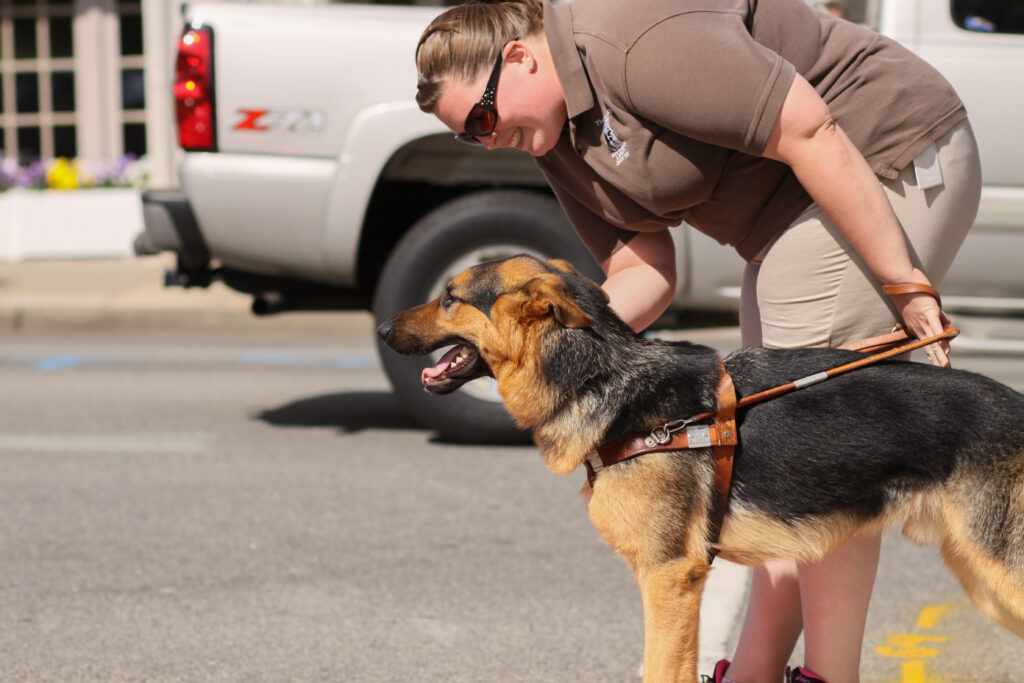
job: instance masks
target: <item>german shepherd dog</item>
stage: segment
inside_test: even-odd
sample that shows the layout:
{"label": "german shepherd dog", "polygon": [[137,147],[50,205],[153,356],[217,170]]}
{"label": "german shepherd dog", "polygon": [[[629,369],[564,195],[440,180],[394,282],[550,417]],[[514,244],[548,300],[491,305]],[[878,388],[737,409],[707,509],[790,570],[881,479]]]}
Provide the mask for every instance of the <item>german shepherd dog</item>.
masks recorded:
{"label": "german shepherd dog", "polygon": [[[721,557],[749,566],[775,557],[813,562],[854,535],[902,524],[903,533],[917,542],[939,544],[944,559],[979,609],[1024,639],[1024,396],[984,376],[905,361],[885,361],[737,411],[739,432],[728,509],[720,533]],[[712,410],[721,369],[715,350],[699,345],[642,338],[612,312],[603,291],[564,262],[523,255],[472,267],[451,280],[441,298],[394,316],[378,328],[379,337],[401,354],[424,354],[454,344],[437,365],[421,372],[425,390],[445,395],[478,376],[493,375],[508,412],[531,433],[549,469],[560,475],[575,471],[597,446],[632,433],[646,433],[667,422]],[[700,597],[710,563],[707,542],[714,499],[712,447],[643,455],[600,470],[589,493],[588,512],[594,526],[631,567],[642,593],[645,632],[644,681],[695,681]],[[740,398],[862,358],[857,352],[825,349],[777,350],[751,347],[723,359]]]}

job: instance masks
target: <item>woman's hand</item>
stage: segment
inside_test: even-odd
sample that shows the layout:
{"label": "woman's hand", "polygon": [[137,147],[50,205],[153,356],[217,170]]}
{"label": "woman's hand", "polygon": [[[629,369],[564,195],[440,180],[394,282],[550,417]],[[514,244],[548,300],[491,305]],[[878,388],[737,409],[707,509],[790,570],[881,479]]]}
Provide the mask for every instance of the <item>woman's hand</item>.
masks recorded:
{"label": "woman's hand", "polygon": [[[891,297],[906,331],[916,338],[924,338],[938,334],[951,322],[949,316],[942,311],[937,300],[929,294],[924,293],[895,294]],[[932,363],[941,367],[950,367],[950,346],[947,340],[942,341],[925,347],[925,353]],[[931,285],[928,279],[920,269],[914,268],[913,273],[908,283]]]}

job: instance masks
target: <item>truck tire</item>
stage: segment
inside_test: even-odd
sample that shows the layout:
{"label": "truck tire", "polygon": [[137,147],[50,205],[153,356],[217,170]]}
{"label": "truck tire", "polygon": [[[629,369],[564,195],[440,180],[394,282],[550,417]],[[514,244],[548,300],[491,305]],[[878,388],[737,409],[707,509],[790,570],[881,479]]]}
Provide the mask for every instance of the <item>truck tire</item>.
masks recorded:
{"label": "truck tire", "polygon": [[[595,279],[602,278],[600,269],[572,229],[554,197],[526,190],[489,190],[461,196],[434,209],[414,224],[392,251],[382,271],[374,298],[373,313],[379,323],[398,312],[438,297],[449,279],[473,264],[526,252],[545,258],[559,257],[570,261],[578,270]],[[449,395],[433,396],[421,388],[420,372],[430,361],[426,358],[401,356],[377,340],[381,362],[401,404],[423,425],[437,431],[443,440],[478,443],[520,443],[528,440],[528,434],[517,427],[502,405],[492,379],[480,378]]]}

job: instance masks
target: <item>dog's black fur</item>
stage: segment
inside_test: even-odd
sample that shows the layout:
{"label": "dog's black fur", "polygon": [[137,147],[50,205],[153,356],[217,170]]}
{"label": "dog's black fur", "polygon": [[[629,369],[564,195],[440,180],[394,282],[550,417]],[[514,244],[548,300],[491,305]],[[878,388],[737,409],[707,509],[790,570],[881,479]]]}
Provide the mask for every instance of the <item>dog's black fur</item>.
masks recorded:
{"label": "dog's black fur", "polygon": [[[943,556],[981,609],[1024,638],[1024,395],[979,374],[904,361],[885,361],[739,410],[732,488],[721,540],[723,557],[752,565],[777,556],[814,561],[854,534],[900,524],[914,540],[942,544]],[[597,446],[628,434],[646,432],[663,423],[714,409],[720,362],[714,349],[685,342],[666,342],[637,335],[613,313],[601,288],[563,263],[521,256],[472,268],[452,280],[444,298],[395,316],[378,329],[383,339],[400,352],[424,354],[444,344],[463,343],[466,358],[424,380],[429,390],[448,392],[480,374],[494,374],[509,411],[533,436],[553,472],[574,471]],[[635,570],[649,612],[645,672],[653,680],[694,678],[696,638],[694,620],[707,563],[704,544],[713,503],[712,448],[639,456],[600,471],[588,505],[594,525]],[[822,349],[776,350],[748,347],[723,359],[740,398],[862,358],[858,352]]]}
{"label": "dog's black fur", "polygon": [[[1024,396],[986,376],[907,361],[889,360],[738,411],[740,442],[736,452],[733,476],[734,496],[757,500],[760,508],[783,519],[796,520],[845,510],[865,521],[911,493],[945,480],[959,463],[962,468],[981,456],[976,483],[992,495],[995,510],[1004,510],[1013,488],[1007,478],[992,479],[992,467],[1015,464],[1024,447]],[[582,276],[560,272],[575,302],[595,320],[592,326],[578,330],[564,328],[550,336],[543,363],[549,384],[562,388],[566,400],[578,401],[587,393],[596,395],[598,404],[618,409],[603,438],[606,443],[631,432],[644,431],[652,415],[664,415],[666,420],[694,415],[714,407],[714,388],[718,374],[715,350],[687,342],[666,342],[637,335],[611,311],[597,286]],[[724,358],[739,398],[863,358],[858,352],[829,349],[784,350],[750,346]],[[1017,545],[1018,555],[1024,550],[1023,539],[1008,536],[1012,528],[1024,528],[1024,518],[1006,525],[980,515],[974,521],[993,552]],[[997,448],[978,453],[981,444],[1002,444]]]}

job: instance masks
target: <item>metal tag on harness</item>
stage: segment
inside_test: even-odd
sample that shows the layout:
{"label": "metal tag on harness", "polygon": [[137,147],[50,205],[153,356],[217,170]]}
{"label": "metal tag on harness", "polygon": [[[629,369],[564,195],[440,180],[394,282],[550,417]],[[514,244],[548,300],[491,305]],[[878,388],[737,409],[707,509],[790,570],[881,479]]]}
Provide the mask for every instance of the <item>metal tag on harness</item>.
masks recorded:
{"label": "metal tag on harness", "polygon": [[712,445],[709,425],[698,425],[692,426],[686,428],[688,444],[688,448],[699,448],[708,447]]}

